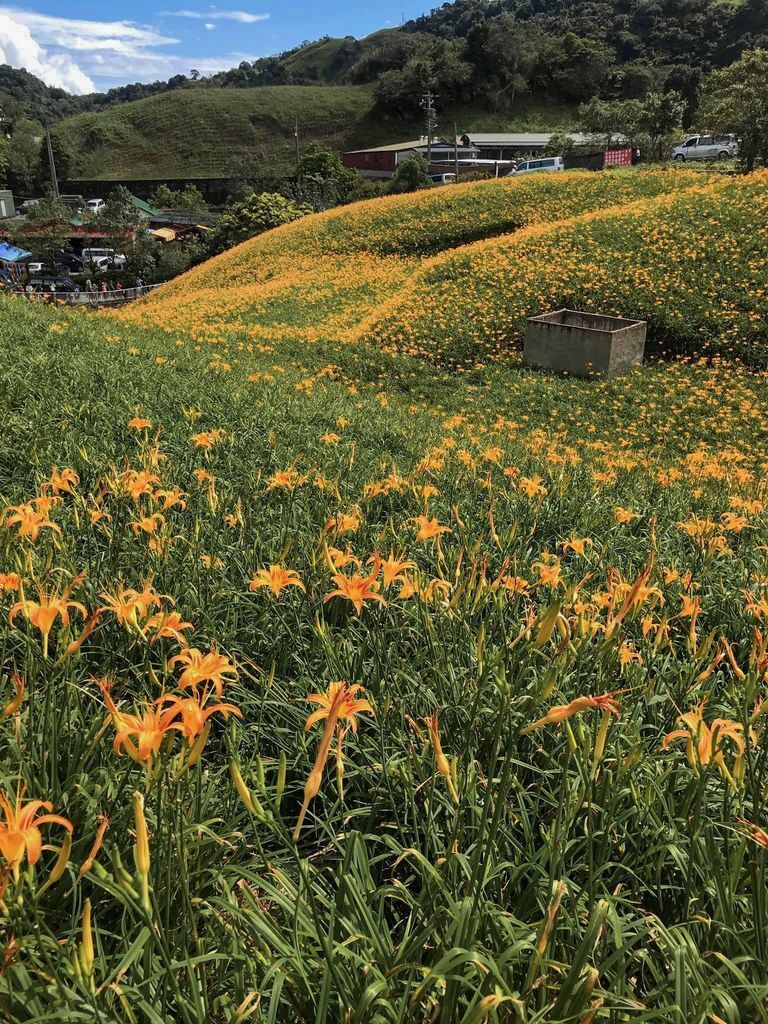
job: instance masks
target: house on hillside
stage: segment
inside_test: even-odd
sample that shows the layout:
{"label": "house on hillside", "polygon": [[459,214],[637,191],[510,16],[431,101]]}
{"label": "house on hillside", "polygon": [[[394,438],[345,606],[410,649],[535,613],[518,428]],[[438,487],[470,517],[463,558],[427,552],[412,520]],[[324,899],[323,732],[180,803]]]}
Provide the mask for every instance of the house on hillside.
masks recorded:
{"label": "house on hillside", "polygon": [[[389,179],[393,177],[399,163],[416,153],[427,157],[429,150],[426,138],[422,138],[418,140],[365,149],[350,151],[343,154],[342,161],[346,167],[356,170],[364,177],[376,179]],[[434,141],[431,148],[432,163],[429,170],[444,171],[446,163],[455,159],[455,146],[453,142]],[[473,147],[460,144],[459,149],[459,160],[463,163],[478,155]]]}

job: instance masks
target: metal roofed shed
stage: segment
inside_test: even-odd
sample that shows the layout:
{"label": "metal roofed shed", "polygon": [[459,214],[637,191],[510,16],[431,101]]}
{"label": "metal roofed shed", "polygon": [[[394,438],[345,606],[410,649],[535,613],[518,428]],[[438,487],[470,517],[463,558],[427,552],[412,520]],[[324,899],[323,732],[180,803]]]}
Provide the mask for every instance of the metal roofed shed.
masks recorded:
{"label": "metal roofed shed", "polygon": [[131,197],[132,203],[142,215],[148,218],[156,218],[162,216],[162,212],[148,203],[133,195]]}
{"label": "metal roofed shed", "polygon": [[[578,132],[561,131],[557,133],[545,132],[485,133],[479,132],[466,133],[460,138],[463,145],[476,148],[482,157],[498,160],[508,160],[517,156],[538,154],[550,146],[552,140],[556,135],[567,136],[576,148],[595,146],[595,135]],[[626,140],[615,135],[613,142],[618,144]]]}

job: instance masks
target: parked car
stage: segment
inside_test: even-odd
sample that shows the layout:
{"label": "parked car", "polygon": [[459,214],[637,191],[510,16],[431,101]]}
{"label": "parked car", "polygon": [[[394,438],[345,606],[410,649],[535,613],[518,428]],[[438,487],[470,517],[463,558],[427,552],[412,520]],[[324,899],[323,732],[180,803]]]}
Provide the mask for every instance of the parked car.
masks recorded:
{"label": "parked car", "polygon": [[71,277],[45,274],[29,276],[28,282],[36,290],[40,287],[42,291],[47,293],[53,290],[52,286],[55,287],[55,292],[64,294],[74,292],[79,289],[79,285],[74,282]]}
{"label": "parked car", "polygon": [[437,173],[435,174],[430,174],[431,180],[437,185],[444,185],[450,183],[455,182],[456,178],[455,173]]}
{"label": "parked car", "polygon": [[738,151],[738,142],[733,135],[693,135],[672,150],[672,159],[676,161],[697,160],[724,159],[735,157]]}
{"label": "parked car", "polygon": [[97,260],[105,258],[108,260],[108,264],[117,269],[122,269],[125,265],[127,259],[124,254],[116,253],[114,249],[108,248],[89,247],[82,250],[82,256],[85,263],[90,263],[95,264]]}
{"label": "parked car", "polygon": [[54,265],[64,267],[72,272],[81,273],[84,269],[84,262],[82,257],[73,252],[60,251],[54,255]]}
{"label": "parked car", "polygon": [[69,207],[76,213],[82,213],[84,206],[84,199],[82,195],[72,194],[61,194],[59,197],[59,201],[63,204]]}
{"label": "parked car", "polygon": [[39,274],[46,268],[46,264],[40,260],[36,261],[34,260],[26,264],[26,270],[28,275]]}
{"label": "parked car", "polygon": [[40,203],[40,199],[31,198],[22,202],[17,208],[17,212],[26,215],[34,211],[34,208]]}
{"label": "parked car", "polygon": [[517,165],[517,167],[509,173],[513,175],[539,172],[557,172],[565,170],[563,158],[559,156],[551,157],[539,158],[523,161]]}
{"label": "parked car", "polygon": [[85,211],[89,214],[94,215],[100,213],[106,205],[104,200],[100,198],[87,200]]}

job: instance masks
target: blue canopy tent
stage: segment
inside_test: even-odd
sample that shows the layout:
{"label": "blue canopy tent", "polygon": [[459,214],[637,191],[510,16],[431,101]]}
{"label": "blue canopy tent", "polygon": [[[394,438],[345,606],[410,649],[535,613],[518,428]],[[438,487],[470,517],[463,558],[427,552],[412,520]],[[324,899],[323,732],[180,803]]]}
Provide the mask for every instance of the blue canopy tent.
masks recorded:
{"label": "blue canopy tent", "polygon": [[16,277],[20,277],[22,268],[21,266],[22,262],[30,257],[31,253],[7,243],[0,243],[0,269],[4,270]]}

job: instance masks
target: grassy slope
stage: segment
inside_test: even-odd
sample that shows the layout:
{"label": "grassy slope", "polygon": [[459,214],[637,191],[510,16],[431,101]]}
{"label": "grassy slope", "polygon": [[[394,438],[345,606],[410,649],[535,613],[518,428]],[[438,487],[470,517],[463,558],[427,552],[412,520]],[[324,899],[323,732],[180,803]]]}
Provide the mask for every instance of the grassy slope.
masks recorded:
{"label": "grassy slope", "polygon": [[[339,38],[330,38],[309,43],[284,59],[284,66],[297,78],[304,77],[328,84],[338,83],[351,65],[349,61],[345,61],[340,52],[346,40]],[[360,46],[367,49],[376,45],[386,36],[397,29],[384,29],[360,40]],[[361,51],[357,51],[352,63],[359,58]]]}
{"label": "grassy slope", "polygon": [[369,90],[364,87],[299,87],[287,86],[256,89],[185,89],[118,106],[98,114],[86,114],[61,122],[55,130],[77,154],[72,178],[141,178],[225,176],[232,171],[233,158],[262,162],[266,174],[295,163],[294,120],[298,118],[304,142],[317,137],[338,150],[345,147],[356,125],[369,112],[372,102]]}
{"label": "grassy slope", "polygon": [[[297,117],[303,145],[316,138],[336,150],[387,143],[417,137],[423,128],[418,120],[382,121],[371,114],[374,99],[368,86],[273,86],[256,89],[183,89],[115,107],[99,113],[82,114],[59,123],[53,132],[66,140],[75,156],[70,178],[114,180],[228,176],[233,173],[233,159],[260,165],[264,174],[291,172],[295,163],[294,123]],[[512,113],[496,114],[469,107],[441,112],[441,123],[449,133],[455,121],[460,129],[488,130],[566,125],[573,112],[526,97]]]}
{"label": "grassy slope", "polygon": [[[218,332],[211,332],[199,308],[195,323],[166,322],[174,304],[159,297],[145,304],[157,324],[0,301],[0,492],[10,504],[38,495],[53,465],[76,468],[82,483],[49,509],[62,534],[46,530],[34,546],[0,529],[1,566],[62,586],[86,568],[89,575],[75,588],[89,611],[121,582],[167,594],[194,629],[188,639],[203,650],[213,641],[241,668],[225,697],[240,707],[243,721],[215,722],[198,770],[148,778],[141,766],[116,757],[93,677],[115,675],[114,694],[133,711],[177,677],[166,660],[178,650],[171,640],[149,644],[107,614],[76,656],[57,662],[66,638],[54,630],[51,659],[42,659],[39,634],[22,616],[3,628],[5,672],[24,671],[29,691],[15,719],[0,727],[0,783],[12,793],[18,778],[76,824],[68,874],[37,900],[5,897],[8,929],[24,939],[0,976],[0,1002],[10,1019],[65,1020],[73,1006],[123,1021],[122,998],[138,1019],[224,1024],[257,993],[274,1020],[343,1020],[351,1006],[360,1024],[426,1024],[440,1015],[463,1024],[498,1018],[551,1024],[641,1014],[646,1021],[762,1020],[766,994],[764,855],[739,819],[761,820],[767,776],[763,714],[754,718],[744,780],[730,785],[714,762],[701,772],[686,760],[684,744],[660,745],[681,712],[703,703],[706,720],[736,718],[743,730],[756,700],[763,697],[765,664],[753,657],[749,677],[740,679],[724,657],[723,636],[739,673],[748,668],[755,618],[742,589],[761,595],[765,586],[768,389],[764,377],[731,366],[654,365],[613,381],[567,381],[496,364],[457,375],[362,341],[354,346],[315,341],[307,330],[262,343],[217,311]],[[346,737],[343,797],[332,762],[296,846],[290,840],[321,727],[305,733],[306,697],[336,679],[363,682],[377,712]],[[335,598],[323,543],[351,549],[361,559],[392,549],[417,563],[422,598],[398,599],[396,586],[384,590],[387,607],[367,605],[359,617]],[[200,269],[187,282],[230,275],[226,301],[260,268],[268,247],[287,262],[286,238],[333,247],[332,216],[276,232]],[[187,491],[186,506],[167,510],[153,547],[128,525],[154,506],[148,495],[133,502],[114,484],[127,465]],[[391,249],[405,206],[461,198],[476,215],[483,189],[367,205],[337,216],[357,217],[380,249]],[[152,927],[115,856],[133,871],[132,792],[145,789],[150,824]],[[520,732],[552,707],[581,695],[620,690],[621,717],[589,710],[530,734]],[[280,561],[301,573],[308,592],[285,591],[278,601],[247,584],[258,568]],[[97,935],[94,981],[72,972],[84,898],[92,899]],[[455,773],[459,806],[436,770],[423,719],[439,708],[439,732]],[[421,251],[444,247],[457,211],[419,218]],[[228,782],[227,761],[236,756],[260,809],[249,815]],[[416,541],[413,518],[426,511],[449,529],[439,543]],[[111,815],[97,867],[78,880],[101,814]],[[292,468],[306,478],[293,492],[267,488],[271,474]],[[299,325],[312,293],[284,300],[281,315]],[[337,512],[355,513],[360,523],[341,538],[327,532]],[[194,446],[193,433],[221,429],[211,452]],[[630,605],[623,607],[632,580],[656,556]],[[46,850],[36,870],[39,888],[57,854]],[[734,770],[735,740],[724,740],[724,766]],[[137,412],[152,422],[147,432],[126,428]],[[532,211],[543,214],[538,188],[527,184]],[[285,784],[277,795],[277,758],[285,757]],[[61,831],[44,826],[46,842],[59,843]]]}

